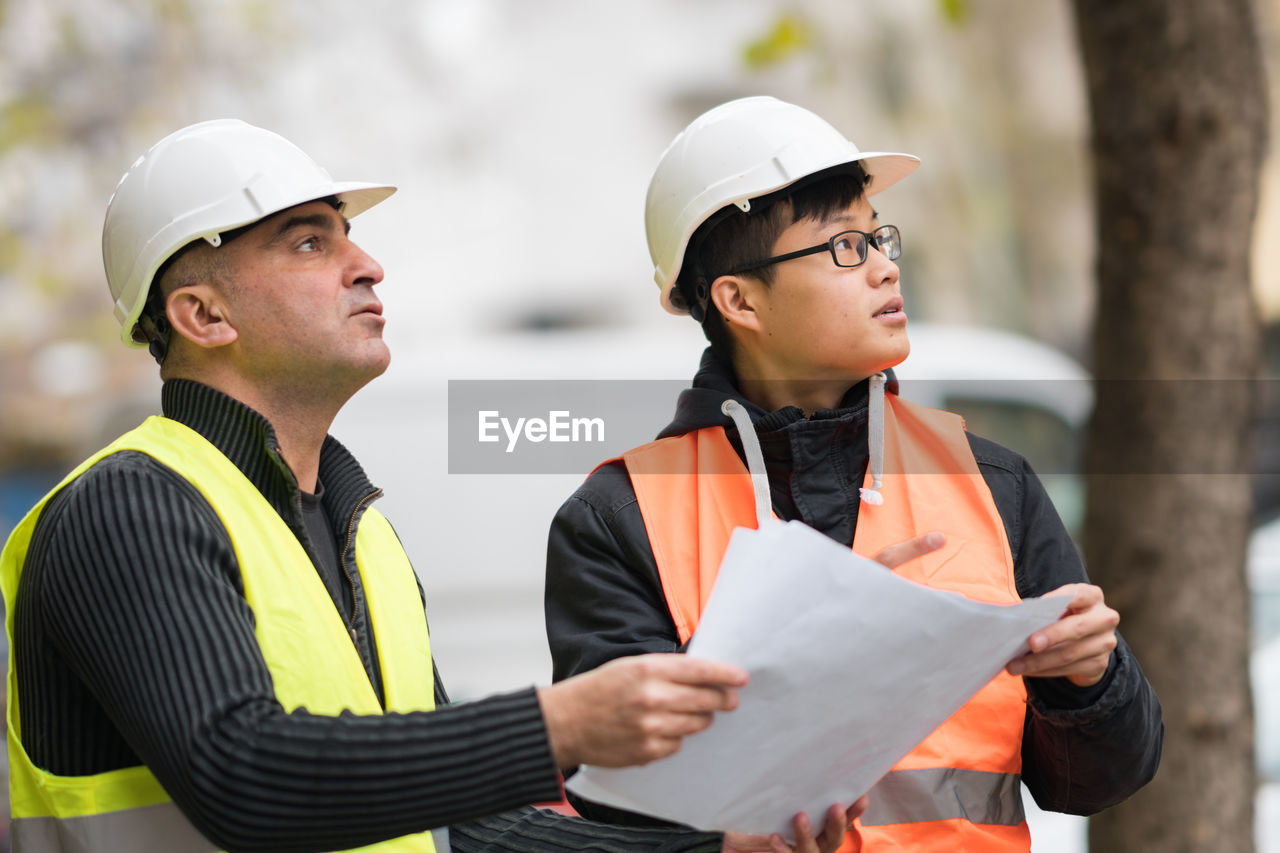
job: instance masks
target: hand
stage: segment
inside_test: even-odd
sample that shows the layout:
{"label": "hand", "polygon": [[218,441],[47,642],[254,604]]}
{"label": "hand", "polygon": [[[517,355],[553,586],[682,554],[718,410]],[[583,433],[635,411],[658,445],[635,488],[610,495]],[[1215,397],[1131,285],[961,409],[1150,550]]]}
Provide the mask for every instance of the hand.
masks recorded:
{"label": "hand", "polygon": [[1031,652],[1009,663],[1006,669],[1010,674],[1031,677],[1065,677],[1077,686],[1084,687],[1095,685],[1107,671],[1111,655],[1117,644],[1116,636],[1119,614],[1105,604],[1103,591],[1095,585],[1079,583],[1066,585],[1047,594],[1072,597],[1067,609],[1059,621],[1031,635],[1029,641]]}
{"label": "hand", "polygon": [[581,764],[616,767],[645,764],[677,752],[684,737],[709,727],[715,712],[733,710],[738,704],[737,688],[746,685],[748,674],[739,667],[679,654],[650,654],[613,660],[594,670],[538,690],[554,760],[561,769]]}
{"label": "hand", "polygon": [[864,795],[847,809],[838,804],[832,806],[826,814],[826,822],[821,834],[814,838],[807,814],[800,812],[792,819],[797,843],[790,847],[778,833],[768,836],[726,833],[723,853],[746,853],[750,851],[768,851],[772,853],[834,853],[842,844],[848,831],[854,843],[851,849],[856,853],[861,850],[861,840],[857,832],[850,827],[853,821],[863,813],[868,805],[868,797]]}
{"label": "hand", "polygon": [[946,541],[946,536],[939,532],[932,532],[886,548],[877,553],[872,559],[888,568],[893,569],[903,564],[942,547]]}

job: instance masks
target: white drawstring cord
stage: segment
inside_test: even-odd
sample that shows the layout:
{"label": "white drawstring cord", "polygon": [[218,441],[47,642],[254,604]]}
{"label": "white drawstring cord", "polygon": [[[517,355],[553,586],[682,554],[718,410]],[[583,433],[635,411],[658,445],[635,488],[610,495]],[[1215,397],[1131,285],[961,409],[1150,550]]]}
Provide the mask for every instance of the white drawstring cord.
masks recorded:
{"label": "white drawstring cord", "polygon": [[[756,510],[758,528],[768,519],[772,518],[770,492],[765,464],[757,435],[746,409],[735,400],[729,399],[721,405],[722,412],[733,420],[739,432],[752,481]],[[882,478],[884,461],[884,397],[887,378],[884,373],[878,373],[869,378],[868,431],[869,458],[868,469],[872,476],[872,486],[860,488],[860,498],[866,504],[878,506],[884,503]]]}
{"label": "white drawstring cord", "polygon": [[764,459],[754,426],[746,409],[734,399],[725,400],[721,407],[723,413],[727,415],[734,421],[741,438],[752,482],[757,520],[757,529],[762,528],[767,521],[772,519],[770,491]]}
{"label": "white drawstring cord", "polygon": [[869,378],[868,403],[868,434],[869,458],[868,467],[874,481],[870,488],[863,487],[859,489],[861,500],[866,504],[878,506],[884,504],[884,497],[880,490],[883,486],[882,479],[884,459],[884,398],[886,379],[885,373],[877,373]]}

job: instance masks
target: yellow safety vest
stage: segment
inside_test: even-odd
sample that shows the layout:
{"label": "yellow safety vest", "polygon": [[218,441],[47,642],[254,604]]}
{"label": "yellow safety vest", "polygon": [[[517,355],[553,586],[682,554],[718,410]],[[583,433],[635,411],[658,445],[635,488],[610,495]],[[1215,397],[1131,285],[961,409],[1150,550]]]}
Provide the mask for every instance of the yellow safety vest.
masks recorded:
{"label": "yellow safety vest", "polygon": [[[274,682],[275,695],[287,712],[305,706],[312,714],[337,715],[345,709],[361,715],[382,714],[378,699],[340,616],[306,552],[280,516],[238,468],[202,436],[176,421],[154,416],[84,462],[30,511],[13,533],[0,556],[0,579],[6,612],[12,615],[29,543],[42,509],[57,492],[103,457],[126,449],[146,453],[183,476],[209,501],[228,531],[240,566],[246,598],[254,613],[256,637]],[[208,853],[217,849],[182,814],[147,767],[141,765],[83,777],[57,776],[34,766],[22,744],[12,618],[6,624],[9,641],[7,732],[13,840],[24,853],[71,851],[78,853]],[[427,626],[413,570],[390,524],[376,510],[367,509],[355,538],[355,552],[379,654],[387,711],[428,711],[434,708],[433,674]],[[359,849],[381,853],[436,853],[430,832],[420,832]]]}
{"label": "yellow safety vest", "polygon": [[[1019,788],[1026,693],[1022,679],[1002,672],[898,763],[870,792],[870,806],[858,824],[865,853],[883,850],[942,851],[1027,851],[1031,846]],[[860,506],[852,550],[871,557],[887,546],[936,530],[948,535],[945,547],[894,570],[910,580],[989,602],[1018,602],[1011,554],[1002,520],[974,459],[958,415],[913,405],[887,394],[885,409],[884,504]],[[720,426],[654,441],[623,455],[651,545],[667,604],[682,643],[692,637],[712,589],[732,530],[757,525],[751,477]],[[840,850],[857,849],[851,839]]]}

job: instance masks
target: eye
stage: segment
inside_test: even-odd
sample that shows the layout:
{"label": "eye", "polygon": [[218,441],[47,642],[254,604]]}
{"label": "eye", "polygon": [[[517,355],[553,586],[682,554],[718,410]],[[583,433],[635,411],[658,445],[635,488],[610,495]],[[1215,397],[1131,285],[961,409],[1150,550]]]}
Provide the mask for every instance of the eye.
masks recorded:
{"label": "eye", "polygon": [[840,235],[834,241],[834,246],[837,251],[850,251],[855,249],[855,246],[852,237],[848,235]]}
{"label": "eye", "polygon": [[319,238],[315,236],[310,236],[301,241],[297,246],[297,250],[305,252],[312,252],[319,251],[321,247],[321,243]]}

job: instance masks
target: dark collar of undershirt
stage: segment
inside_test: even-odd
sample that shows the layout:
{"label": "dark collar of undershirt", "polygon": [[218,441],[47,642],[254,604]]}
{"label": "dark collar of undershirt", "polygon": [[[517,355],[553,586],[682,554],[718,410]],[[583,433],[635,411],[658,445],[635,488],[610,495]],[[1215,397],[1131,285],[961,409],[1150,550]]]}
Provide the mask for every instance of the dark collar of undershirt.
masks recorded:
{"label": "dark collar of undershirt", "polygon": [[350,624],[353,612],[352,593],[349,585],[345,582],[339,560],[336,537],[328,515],[323,506],[324,488],[318,480],[315,493],[300,492],[303,521],[310,544],[316,569],[336,607],[343,617],[344,624]]}

